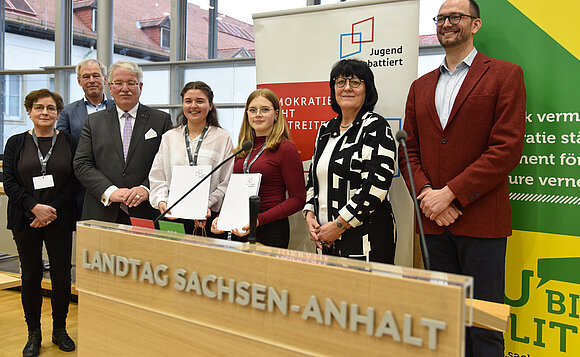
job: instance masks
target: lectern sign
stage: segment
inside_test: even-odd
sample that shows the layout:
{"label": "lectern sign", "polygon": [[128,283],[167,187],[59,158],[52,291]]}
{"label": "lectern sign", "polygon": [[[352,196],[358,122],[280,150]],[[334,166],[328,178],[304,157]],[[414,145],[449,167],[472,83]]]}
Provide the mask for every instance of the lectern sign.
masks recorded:
{"label": "lectern sign", "polygon": [[189,271],[183,268],[177,268],[172,273],[167,265],[163,264],[152,265],[149,261],[117,255],[112,255],[102,252],[89,253],[88,249],[82,249],[82,268],[94,270],[121,277],[126,277],[143,283],[154,284],[163,287],[168,286],[171,275],[173,282],[172,287],[176,290],[243,306],[248,306],[254,309],[282,314],[295,313],[303,319],[330,326],[336,321],[341,329],[349,329],[356,332],[361,327],[367,334],[377,337],[387,336],[398,342],[421,347],[424,339],[412,335],[412,328],[414,321],[427,329],[427,345],[429,349],[437,350],[437,341],[438,331],[447,329],[444,321],[424,317],[416,318],[410,311],[403,314],[403,323],[400,329],[392,311],[387,309],[381,316],[379,310],[371,306],[361,311],[358,304],[351,304],[345,301],[336,302],[330,297],[310,296],[306,302],[291,304],[289,290],[246,281],[238,281],[214,274],[200,275],[195,271]]}
{"label": "lectern sign", "polygon": [[[472,280],[466,277],[448,276],[435,277],[423,271],[329,257],[323,257],[266,247],[167,233],[146,229],[89,222],[78,226],[77,261],[81,262],[77,272],[77,288],[79,292],[79,355],[124,355],[136,353],[145,356],[180,354],[187,350],[191,355],[337,355],[383,356],[386,349],[390,355],[411,356],[461,356],[464,326],[464,301]],[[136,338],[139,342],[129,348],[126,339]],[[97,335],[89,332],[91,326],[101,326]],[[112,343],[102,344],[103,339],[119,344]],[[155,343],[161,337],[165,343]],[[198,345],[191,341],[205,341]]]}

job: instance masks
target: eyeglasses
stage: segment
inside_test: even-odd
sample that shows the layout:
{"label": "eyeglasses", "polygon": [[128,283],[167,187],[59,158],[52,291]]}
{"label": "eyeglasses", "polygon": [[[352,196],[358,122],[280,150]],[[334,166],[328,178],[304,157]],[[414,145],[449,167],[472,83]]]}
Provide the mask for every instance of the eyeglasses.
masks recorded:
{"label": "eyeglasses", "polygon": [[342,88],[346,86],[347,81],[348,81],[351,88],[358,88],[364,80],[359,79],[347,78],[337,78],[339,79],[335,79],[335,86],[338,88]]}
{"label": "eyeglasses", "polygon": [[41,104],[34,104],[32,108],[36,111],[38,112],[42,112],[46,109],[49,113],[56,113],[57,111],[57,107],[55,106],[50,105],[46,106]]}
{"label": "eyeglasses", "polygon": [[247,112],[250,115],[254,116],[260,113],[263,115],[267,115],[269,112],[274,110],[274,109],[267,107],[264,107],[260,108],[249,108]]}
{"label": "eyeglasses", "polygon": [[461,21],[462,17],[468,17],[473,19],[477,19],[478,17],[460,13],[453,13],[452,15],[446,16],[442,15],[438,15],[433,18],[434,23],[438,26],[443,26],[446,20],[448,19],[450,24],[452,25],[456,25]]}
{"label": "eyeglasses", "polygon": [[113,86],[117,87],[121,87],[126,84],[129,87],[134,87],[139,85],[139,83],[137,82],[132,81],[124,82],[119,81],[115,81],[110,83]]}

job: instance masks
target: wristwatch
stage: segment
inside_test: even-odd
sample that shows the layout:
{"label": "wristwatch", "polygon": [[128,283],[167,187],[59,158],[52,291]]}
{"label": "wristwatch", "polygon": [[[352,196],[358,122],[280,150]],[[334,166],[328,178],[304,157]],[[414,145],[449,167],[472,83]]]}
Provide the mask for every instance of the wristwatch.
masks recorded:
{"label": "wristwatch", "polygon": [[341,229],[342,230],[347,230],[347,227],[340,222],[339,220],[335,220],[335,221],[337,228]]}

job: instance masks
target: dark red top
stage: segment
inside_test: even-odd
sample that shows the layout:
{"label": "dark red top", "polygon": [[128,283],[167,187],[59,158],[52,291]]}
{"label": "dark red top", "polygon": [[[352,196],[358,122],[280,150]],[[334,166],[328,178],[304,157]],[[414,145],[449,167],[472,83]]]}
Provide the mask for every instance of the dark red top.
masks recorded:
{"label": "dark red top", "polygon": [[[282,142],[276,151],[265,150],[257,160],[250,166],[250,173],[262,173],[259,195],[261,200],[260,211],[258,216],[259,224],[263,225],[289,216],[303,209],[306,196],[303,166],[296,146],[290,141],[286,140]],[[248,161],[249,164],[260,150],[265,141],[266,137],[257,137],[254,142],[254,148]],[[246,157],[240,158],[235,158],[233,173],[243,173],[243,164]],[[288,197],[286,200],[286,191],[288,191]]]}

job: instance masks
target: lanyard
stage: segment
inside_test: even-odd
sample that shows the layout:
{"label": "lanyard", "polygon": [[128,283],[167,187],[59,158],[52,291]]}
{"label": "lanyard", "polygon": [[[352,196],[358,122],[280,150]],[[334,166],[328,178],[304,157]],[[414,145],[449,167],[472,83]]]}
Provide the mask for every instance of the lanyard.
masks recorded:
{"label": "lanyard", "polygon": [[32,129],[32,134],[33,140],[35,144],[37,147],[37,151],[39,159],[41,166],[41,170],[43,177],[46,173],[47,163],[51,155],[57,139],[56,129],[53,129],[53,135],[51,143],[51,147],[44,158],[39,147],[38,140],[36,135],[34,129]]}
{"label": "lanyard", "polygon": [[248,164],[248,161],[251,154],[251,152],[249,153],[248,154],[245,159],[243,165],[243,172],[245,173],[249,173],[250,171],[250,169],[253,164],[260,156],[264,151],[266,148],[266,143],[264,143],[261,148],[252,161]]}
{"label": "lanyard", "polygon": [[197,163],[198,154],[204,138],[208,130],[209,124],[208,126],[207,122],[202,132],[198,141],[195,153],[192,158],[189,135],[187,124],[185,126],[184,136],[186,148],[187,149],[189,164],[190,166],[194,166],[198,164]]}

